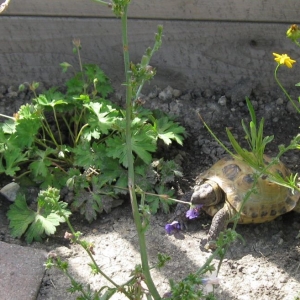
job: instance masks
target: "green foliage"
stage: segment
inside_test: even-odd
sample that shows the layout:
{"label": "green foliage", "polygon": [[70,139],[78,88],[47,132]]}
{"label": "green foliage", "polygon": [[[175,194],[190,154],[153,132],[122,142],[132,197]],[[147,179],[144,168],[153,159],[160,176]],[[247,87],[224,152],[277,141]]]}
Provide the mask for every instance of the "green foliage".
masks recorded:
{"label": "green foliage", "polygon": [[165,297],[168,299],[173,300],[182,300],[180,299],[187,300],[195,300],[202,299],[210,300],[214,300],[218,299],[216,298],[211,294],[205,294],[202,289],[199,289],[199,285],[203,284],[202,283],[202,275],[200,278],[198,275],[194,274],[189,274],[185,279],[177,283],[176,283],[172,280],[170,280],[171,292],[169,293],[169,297]]}
{"label": "green foliage", "polygon": [[250,113],[251,119],[248,129],[243,120],[242,121],[242,126],[246,135],[245,137],[248,142],[249,147],[250,151],[242,148],[238,143],[228,128],[225,129],[227,133],[230,141],[234,149],[238,155],[242,157],[244,161],[251,166],[258,169],[264,167],[264,154],[266,145],[271,142],[274,138],[274,136],[263,136],[264,118],[261,119],[259,126],[257,125],[256,116],[254,109],[249,99],[246,96],[246,102]]}
{"label": "green foliage", "polygon": [[28,207],[26,200],[24,195],[18,195],[14,203],[11,205],[7,215],[10,221],[11,235],[18,238],[24,235],[27,243],[31,243],[33,240],[37,241],[41,241],[43,236],[46,235],[50,236],[55,233],[57,226],[66,221],[65,216],[66,218],[71,214],[67,209],[67,203],[59,201],[59,190],[53,188],[49,188],[46,190],[40,192],[37,198],[37,212]]}
{"label": "green foliage", "polygon": [[203,120],[201,116],[199,115],[205,126],[218,143],[231,155],[236,158],[244,161],[255,170],[259,176],[267,175],[269,180],[283,186],[290,188],[294,191],[299,189],[297,182],[298,174],[293,174],[287,178],[283,178],[280,174],[269,171],[269,168],[273,165],[279,162],[280,157],[289,150],[300,149],[300,133],[292,139],[289,145],[279,145],[278,147],[279,151],[276,157],[272,158],[270,162],[266,163],[264,159],[265,146],[273,140],[274,136],[268,136],[264,137],[263,134],[264,119],[261,120],[259,126],[257,126],[256,115],[250,100],[246,98],[247,105],[250,113],[251,119],[248,129],[243,120],[242,119],[242,124],[245,134],[245,138],[248,142],[250,150],[244,149],[238,142],[228,128],[225,129],[232,146],[236,152],[236,154],[230,151],[217,137]]}
{"label": "green foliage", "polygon": [[171,257],[165,254],[159,253],[158,254],[158,259],[157,268],[159,268],[159,269],[165,266],[166,263],[171,260]]}
{"label": "green foliage", "polygon": [[153,126],[155,131],[158,138],[164,141],[164,143],[168,145],[172,143],[174,139],[178,144],[182,145],[183,139],[182,139],[185,133],[185,129],[181,126],[178,126],[178,124],[172,121],[167,117],[166,116],[158,119],[153,118],[152,116]]}
{"label": "green foliage", "polygon": [[[126,194],[128,160],[126,144],[126,112],[105,98],[112,90],[109,80],[102,70],[96,65],[89,64],[82,65],[81,70],[66,82],[66,92],[62,93],[55,87],[51,88],[40,95],[36,95],[35,90],[39,85],[35,82],[29,85],[35,96],[30,104],[22,105],[14,118],[10,118],[0,126],[0,172],[13,177],[17,180],[23,176],[27,176],[34,182],[44,189],[50,186],[60,189],[66,185],[76,193],[71,207],[83,214],[89,222],[97,218],[97,214],[103,211],[109,212],[117,194]],[[158,168],[149,167],[153,162],[153,155],[157,149],[157,143],[160,138],[166,145],[176,142],[181,145],[185,134],[185,129],[176,122],[170,119],[166,114],[149,111],[138,105],[133,105],[132,110],[131,135],[132,155],[135,171],[140,181],[144,181],[145,171],[150,177],[157,173],[157,179],[150,184],[142,185],[148,193],[162,193],[172,195],[171,191],[163,191],[163,185],[174,180],[174,176],[180,175],[179,167],[172,161],[164,162],[162,158]],[[160,208],[167,212],[170,201],[151,197],[146,198],[154,214]],[[135,82],[140,84],[151,78],[144,76],[145,63],[149,61],[148,55],[141,64],[138,78]],[[73,41],[81,66],[80,50],[80,40]],[[69,63],[61,63],[64,72],[72,67]],[[13,214],[8,218],[14,218]]]}
{"label": "green foliage", "polygon": [[108,79],[104,72],[98,66],[94,64],[83,64],[83,70],[79,72],[71,79],[65,84],[68,88],[67,95],[80,95],[84,90],[84,94],[90,94],[94,96],[98,95],[101,97],[105,98],[113,91]]}

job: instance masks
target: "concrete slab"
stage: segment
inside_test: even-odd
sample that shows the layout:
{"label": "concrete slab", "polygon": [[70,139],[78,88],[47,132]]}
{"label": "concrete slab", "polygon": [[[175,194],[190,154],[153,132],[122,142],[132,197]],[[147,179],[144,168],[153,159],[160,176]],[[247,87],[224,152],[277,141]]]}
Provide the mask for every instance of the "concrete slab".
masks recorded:
{"label": "concrete slab", "polygon": [[43,265],[46,260],[46,252],[38,249],[0,242],[0,300],[35,300],[38,294],[45,269]]}

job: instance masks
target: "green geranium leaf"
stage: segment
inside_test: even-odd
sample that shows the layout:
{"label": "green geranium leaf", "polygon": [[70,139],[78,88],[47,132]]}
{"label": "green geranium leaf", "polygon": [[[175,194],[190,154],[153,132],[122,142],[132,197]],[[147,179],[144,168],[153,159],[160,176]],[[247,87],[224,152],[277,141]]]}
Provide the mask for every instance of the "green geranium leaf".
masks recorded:
{"label": "green geranium leaf", "polygon": [[160,201],[158,196],[146,195],[145,199],[147,204],[149,204],[150,210],[152,214],[156,214],[158,212],[160,204]]}
{"label": "green geranium leaf", "polygon": [[82,79],[82,73],[80,72],[78,73],[77,73],[75,77],[68,80],[66,84],[68,89],[67,92],[67,94],[71,95],[75,95],[77,96],[83,93],[84,89],[84,85],[85,85],[84,81]]}
{"label": "green geranium leaf", "polygon": [[[154,134],[152,130],[151,125],[145,125],[142,127],[137,129],[133,129],[131,142],[132,144],[132,149],[137,155],[140,158],[147,164],[151,163],[152,157],[150,153],[156,151],[156,144]],[[120,136],[116,136],[112,138],[107,139],[106,142],[108,147],[107,154],[109,157],[118,158],[120,163],[124,165],[126,168],[128,167],[127,152],[125,137],[125,134]]]}
{"label": "green geranium leaf", "polygon": [[116,110],[112,108],[112,106],[101,104],[103,103],[94,102],[92,102],[88,104],[83,105],[87,108],[93,113],[89,115],[88,121],[92,129],[97,128],[97,129],[100,133],[107,134],[112,128],[112,126],[116,119],[116,113],[115,115]]}
{"label": "green geranium leaf", "polygon": [[103,211],[103,207],[101,199],[101,196],[87,191],[82,191],[76,195],[75,200],[71,205],[75,208],[79,208],[81,214],[83,214],[88,222],[91,222],[97,218],[97,213],[101,213]]}
{"label": "green geranium leaf", "polygon": [[169,213],[169,208],[173,203],[173,201],[172,200],[168,200],[163,197],[159,197],[159,195],[166,195],[170,197],[174,196],[173,195],[173,190],[167,189],[165,186],[161,185],[157,187],[156,186],[155,190],[158,195],[157,196],[147,195],[146,195],[145,199],[147,204],[148,202],[150,209],[151,213],[156,214],[160,207],[165,213]]}
{"label": "green geranium leaf", "polygon": [[55,233],[56,231],[56,227],[61,223],[65,221],[64,219],[55,212],[53,212],[48,215],[44,216],[37,213],[36,214],[34,222],[29,226],[28,230],[25,235],[26,243],[30,243],[34,240],[38,241],[42,241],[42,236],[43,238],[44,233],[49,236]]}
{"label": "green geranium leaf", "polygon": [[18,112],[19,116],[19,119],[39,119],[40,117],[40,116],[37,110],[33,104],[26,104],[21,106]]}
{"label": "green geranium leaf", "polygon": [[25,197],[24,195],[20,195],[18,194],[14,203],[10,206],[7,216],[10,221],[9,227],[11,228],[11,233],[13,237],[15,237],[19,238],[24,234],[28,227],[35,219],[36,213],[32,210],[28,208]]}
{"label": "green geranium leaf", "polygon": [[99,66],[92,64],[86,64],[84,65],[85,73],[91,83],[93,83],[96,88],[97,92],[103,97],[106,98],[108,94],[112,92],[113,90],[108,78],[105,74],[99,67]]}
{"label": "green geranium leaf", "polygon": [[65,222],[65,218],[61,214],[68,218],[71,213],[66,209],[67,203],[58,201],[59,197],[59,190],[50,187],[48,190],[42,191],[39,194],[37,202],[38,204],[38,210],[36,212],[28,208],[25,197],[24,195],[18,195],[13,205],[11,205],[7,215],[10,221],[11,234],[15,237],[19,238],[24,235],[27,242],[30,243],[34,240],[41,241],[44,234],[48,235],[55,234],[56,228],[60,223]]}
{"label": "green geranium leaf", "polygon": [[152,130],[148,130],[145,128],[147,130],[143,131],[134,132],[132,138],[132,150],[147,164],[151,163],[152,157],[153,156],[149,153],[151,152],[155,152],[156,148],[156,145],[153,132]]}
{"label": "green geranium leaf", "polygon": [[43,223],[38,219],[37,219],[29,226],[28,230],[25,235],[25,239],[28,244],[32,243],[34,240],[40,242],[42,241],[42,238],[44,231]]}
{"label": "green geranium leaf", "polygon": [[[40,105],[45,106],[55,107],[54,106],[63,104],[67,104],[67,102],[61,99],[55,99],[55,96],[51,95],[53,97],[51,97],[44,95],[40,95],[39,97],[34,100]],[[58,95],[61,95],[59,92]]]}
{"label": "green geranium leaf", "polygon": [[92,164],[93,166],[93,160],[94,162],[93,155],[94,155],[91,150],[90,144],[88,142],[84,142],[80,144],[76,146],[77,147],[73,149],[73,153],[75,154],[74,159],[74,165],[83,167],[86,169],[88,169]]}
{"label": "green geranium leaf", "polygon": [[[13,134],[15,132],[16,128],[16,123],[15,121],[10,119],[11,120],[9,120],[4,123],[0,125],[3,133],[9,134]],[[3,141],[4,140],[1,136],[1,141]],[[3,136],[4,138],[4,135]]]}
{"label": "green geranium leaf", "polygon": [[26,154],[22,153],[20,149],[10,147],[10,148],[5,150],[4,154],[5,164],[5,173],[10,176],[14,176],[16,172],[20,170],[20,168],[18,165],[19,163],[27,160],[27,158]]}
{"label": "green geranium leaf", "polygon": [[38,158],[33,162],[29,165],[29,168],[32,172],[35,177],[37,177],[41,176],[45,178],[49,173],[49,168],[48,168],[52,163],[50,159],[47,157],[51,154],[55,153],[55,150],[50,148],[47,148],[46,151],[38,150],[34,153],[36,154]]}
{"label": "green geranium leaf", "polygon": [[11,143],[20,148],[26,147],[30,147],[34,141],[39,129],[41,126],[41,122],[40,120],[36,118],[31,118],[33,119],[21,119],[17,121],[16,128],[16,132],[13,133],[10,138]]}
{"label": "green geranium leaf", "polygon": [[157,137],[161,139],[168,145],[174,140],[179,144],[182,145],[184,136],[186,135],[186,131],[185,131],[184,127],[180,126],[176,123],[172,121],[167,117],[163,117],[154,121],[154,130],[156,131]]}
{"label": "green geranium leaf", "polygon": [[118,159],[121,164],[126,167],[128,167],[128,162],[126,150],[126,145],[125,141],[122,137],[118,136],[114,136],[116,137],[109,138],[106,140],[106,144],[108,148],[107,151],[107,156],[110,157]]}

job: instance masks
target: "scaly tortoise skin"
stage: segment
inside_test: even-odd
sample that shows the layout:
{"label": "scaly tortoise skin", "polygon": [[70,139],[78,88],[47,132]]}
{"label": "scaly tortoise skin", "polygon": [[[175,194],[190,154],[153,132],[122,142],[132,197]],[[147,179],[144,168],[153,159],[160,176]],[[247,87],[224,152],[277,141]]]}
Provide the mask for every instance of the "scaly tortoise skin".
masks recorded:
{"label": "scaly tortoise skin", "polygon": [[[214,248],[216,239],[221,231],[227,227],[227,223],[231,220],[240,209],[244,198],[248,190],[252,188],[254,180],[253,176],[254,170],[243,161],[230,156],[226,156],[217,162],[209,169],[204,173],[197,177],[194,190],[184,195],[183,199],[190,201],[195,205],[202,204],[202,210],[213,217],[212,223],[207,238],[205,248]],[[256,188],[257,193],[252,193],[242,210],[238,223],[243,224],[268,222],[283,214],[293,210],[300,212],[300,193],[295,190],[293,194],[291,189],[279,185],[269,181],[267,176],[261,176],[258,180]],[[268,169],[270,173],[277,172],[283,177],[289,176],[292,173],[285,167],[283,163],[279,162]],[[182,212],[183,204],[179,204],[175,212],[175,218],[182,218]],[[269,163],[271,158],[264,156],[265,164]]]}

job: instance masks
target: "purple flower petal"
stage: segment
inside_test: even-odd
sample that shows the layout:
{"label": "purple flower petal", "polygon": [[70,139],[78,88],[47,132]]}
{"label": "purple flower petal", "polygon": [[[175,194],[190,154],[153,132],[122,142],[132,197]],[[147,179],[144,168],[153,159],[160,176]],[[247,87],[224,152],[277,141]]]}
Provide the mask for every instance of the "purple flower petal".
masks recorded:
{"label": "purple flower petal", "polygon": [[165,225],[165,229],[168,234],[170,235],[181,230],[181,226],[179,222],[177,221],[173,221],[172,223],[168,224]]}
{"label": "purple flower petal", "polygon": [[203,206],[204,205],[201,204],[197,205],[193,207],[186,212],[186,217],[189,219],[194,219],[198,217],[199,217],[200,211]]}
{"label": "purple flower petal", "polygon": [[211,276],[206,278],[201,279],[203,285],[209,285],[207,284],[215,285],[219,285],[220,283],[220,278],[219,278],[215,276]]}
{"label": "purple flower petal", "polygon": [[172,296],[172,292],[168,291],[170,292],[166,292],[163,296],[163,298],[171,298]]}

